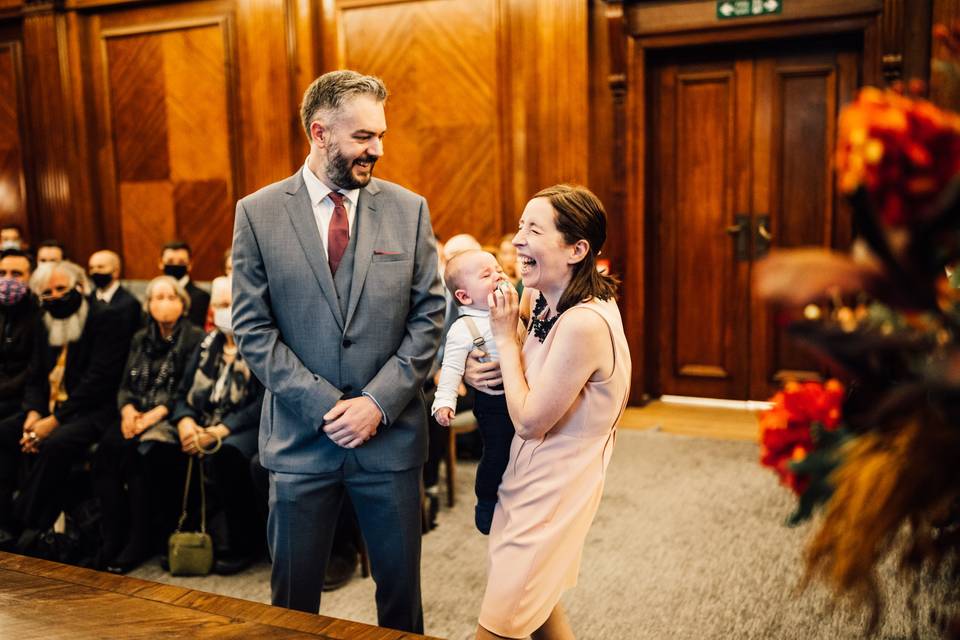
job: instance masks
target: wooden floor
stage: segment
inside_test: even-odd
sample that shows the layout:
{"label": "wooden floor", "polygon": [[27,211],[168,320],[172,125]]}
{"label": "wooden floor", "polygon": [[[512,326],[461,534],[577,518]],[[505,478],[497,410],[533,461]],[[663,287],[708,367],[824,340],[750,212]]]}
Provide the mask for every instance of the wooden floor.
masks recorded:
{"label": "wooden floor", "polygon": [[631,407],[627,409],[619,428],[640,429],[655,429],[665,432],[694,436],[733,440],[757,441],[758,421],[756,411],[670,404],[657,400],[643,407]]}
{"label": "wooden floor", "polygon": [[226,638],[359,640],[414,640],[426,637],[318,615],[313,615],[223,596],[4,553],[0,553],[0,638],[14,640],[44,640],[62,638],[74,640],[159,638]]}

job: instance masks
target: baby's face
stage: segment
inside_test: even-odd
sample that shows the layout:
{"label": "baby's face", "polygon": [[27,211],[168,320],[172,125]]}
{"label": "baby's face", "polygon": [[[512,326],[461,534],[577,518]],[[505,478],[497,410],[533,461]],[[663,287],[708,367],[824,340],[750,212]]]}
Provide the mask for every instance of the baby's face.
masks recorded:
{"label": "baby's face", "polygon": [[474,307],[488,309],[488,295],[494,291],[499,283],[506,279],[503,269],[492,254],[485,252],[479,252],[474,256],[468,257],[469,263],[464,270],[465,276],[462,281],[462,288],[470,299],[469,305]]}

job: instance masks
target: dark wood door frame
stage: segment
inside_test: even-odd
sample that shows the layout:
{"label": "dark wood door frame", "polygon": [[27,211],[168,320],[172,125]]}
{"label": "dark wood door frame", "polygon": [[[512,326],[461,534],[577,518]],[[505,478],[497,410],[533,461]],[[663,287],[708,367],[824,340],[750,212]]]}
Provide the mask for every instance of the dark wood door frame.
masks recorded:
{"label": "dark wood door frame", "polygon": [[[861,80],[865,85],[879,85],[883,83],[882,54],[882,0],[848,0],[830,2],[810,1],[800,15],[786,14],[778,18],[767,18],[760,22],[746,22],[718,29],[716,22],[694,20],[679,24],[674,31],[645,31],[640,21],[653,5],[668,6],[669,2],[643,2],[625,7],[625,17],[630,32],[627,44],[627,168],[626,263],[627,305],[625,318],[633,363],[631,402],[639,404],[647,399],[657,380],[656,362],[651,347],[656,342],[650,331],[656,315],[650,307],[652,283],[647,281],[651,271],[649,246],[654,237],[648,212],[650,133],[648,53],[659,49],[700,46],[722,42],[751,42],[777,39],[844,34],[862,37],[863,42]],[[703,14],[705,8],[697,5],[716,5],[711,2],[697,2],[692,4],[677,2]]]}

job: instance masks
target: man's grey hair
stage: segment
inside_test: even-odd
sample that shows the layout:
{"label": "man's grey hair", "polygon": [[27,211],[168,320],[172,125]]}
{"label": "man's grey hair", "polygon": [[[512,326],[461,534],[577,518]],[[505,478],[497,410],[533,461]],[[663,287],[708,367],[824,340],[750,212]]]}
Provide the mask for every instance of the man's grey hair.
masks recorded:
{"label": "man's grey hair", "polygon": [[66,260],[59,262],[49,262],[40,264],[31,276],[29,283],[30,289],[39,297],[55,273],[61,273],[67,276],[69,288],[73,288],[79,285],[83,293],[87,294],[90,288],[83,268],[71,261]]}
{"label": "man's grey hair", "polygon": [[379,102],[385,101],[389,95],[382,80],[375,76],[364,75],[352,70],[339,70],[326,73],[314,80],[304,93],[300,111],[301,119],[308,141],[312,141],[310,133],[310,125],[320,117],[329,118],[334,116],[348,99],[361,95],[369,95]]}

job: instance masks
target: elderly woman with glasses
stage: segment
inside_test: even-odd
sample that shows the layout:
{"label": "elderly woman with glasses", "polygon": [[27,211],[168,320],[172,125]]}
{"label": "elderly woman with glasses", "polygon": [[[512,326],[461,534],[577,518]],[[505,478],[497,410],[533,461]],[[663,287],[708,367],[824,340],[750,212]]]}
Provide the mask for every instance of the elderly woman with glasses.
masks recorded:
{"label": "elderly woman with glasses", "polygon": [[[165,444],[165,455],[178,455],[184,467],[188,456],[200,456],[210,473],[210,486],[215,504],[222,508],[227,526],[226,536],[215,537],[215,572],[224,575],[235,573],[247,567],[256,557],[264,545],[265,524],[263,520],[267,505],[258,503],[250,472],[250,462],[257,450],[263,387],[250,370],[239,352],[232,328],[230,278],[220,277],[212,282],[210,306],[213,310],[215,329],[206,336],[190,360],[181,384],[171,422],[177,426],[178,439],[175,445]],[[164,483],[182,483],[182,475],[168,477]],[[166,525],[176,524],[174,519]]]}
{"label": "elderly woman with glasses", "polygon": [[151,514],[174,511],[179,500],[176,486],[153,485],[147,482],[146,458],[143,454],[149,450],[151,441],[172,437],[175,430],[169,419],[176,403],[176,393],[189,359],[204,336],[203,331],[187,320],[191,299],[182,286],[170,276],[159,276],[147,285],[144,309],[148,317],[147,326],[134,335],[117,397],[120,419],[107,428],[100,442],[94,464],[95,489],[102,507],[102,535],[101,560],[109,572],[125,573],[138,566],[160,541],[153,536],[163,534],[151,523]]}

